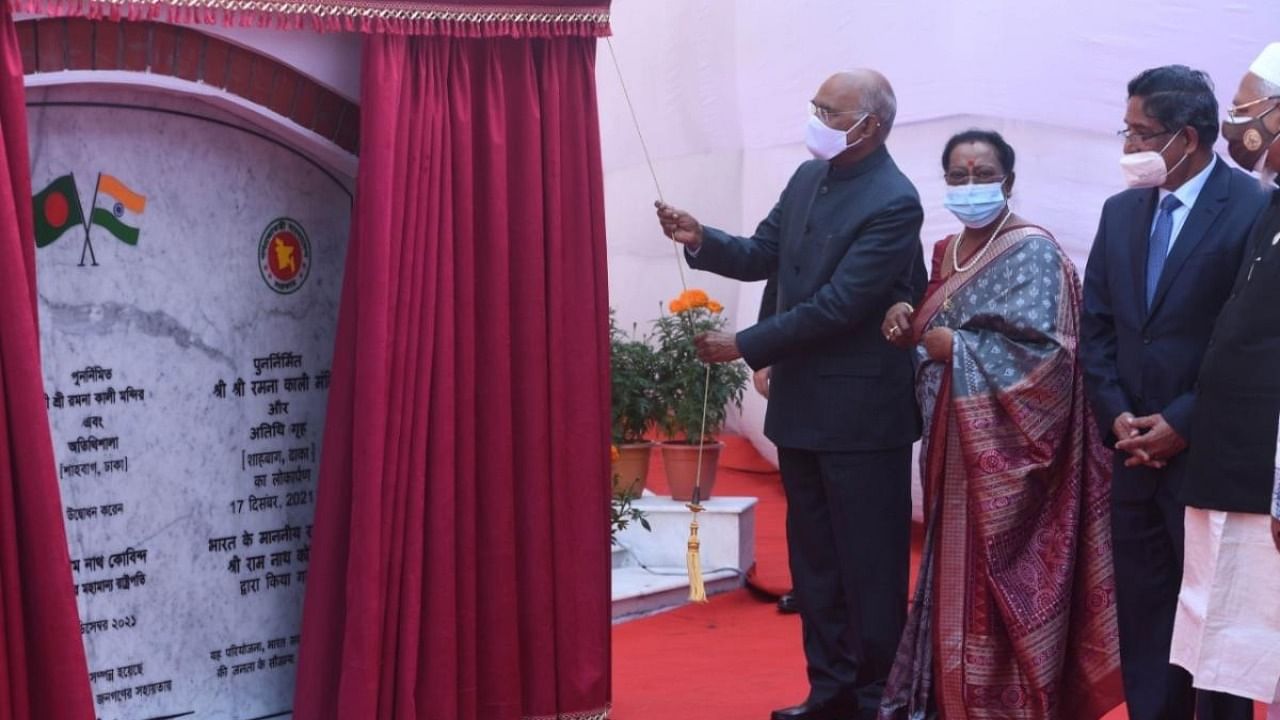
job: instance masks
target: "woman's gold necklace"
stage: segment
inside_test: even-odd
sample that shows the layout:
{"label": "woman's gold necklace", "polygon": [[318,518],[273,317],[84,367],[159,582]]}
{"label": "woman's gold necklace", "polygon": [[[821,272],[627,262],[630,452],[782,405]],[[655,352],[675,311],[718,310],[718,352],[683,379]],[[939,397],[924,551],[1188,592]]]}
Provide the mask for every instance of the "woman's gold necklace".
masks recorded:
{"label": "woman's gold necklace", "polygon": [[[966,265],[961,266],[958,258],[960,246],[964,238],[964,230],[951,247],[953,274],[968,272],[980,261],[990,248],[994,240],[1000,233],[1004,226],[1012,215],[1011,210],[1006,210],[1004,217],[983,246],[969,261]],[[948,295],[943,304],[943,309],[949,311],[952,307],[951,295]]]}

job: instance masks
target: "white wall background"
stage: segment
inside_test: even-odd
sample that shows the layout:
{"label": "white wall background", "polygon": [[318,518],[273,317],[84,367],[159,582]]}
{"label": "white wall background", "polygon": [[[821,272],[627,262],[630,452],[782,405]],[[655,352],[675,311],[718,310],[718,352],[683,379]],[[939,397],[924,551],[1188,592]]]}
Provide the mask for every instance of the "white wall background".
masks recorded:
{"label": "white wall background", "polygon": [[255,50],[293,67],[347,98],[358,103],[360,99],[361,47],[361,34],[346,32],[320,33],[237,27],[227,27],[220,25],[200,25],[196,29]]}
{"label": "white wall background", "polygon": [[[959,226],[942,207],[941,148],[952,133],[972,127],[994,128],[1006,136],[1017,152],[1016,209],[1054,232],[1082,270],[1103,199],[1123,188],[1116,161],[1128,80],[1144,68],[1178,62],[1209,72],[1225,106],[1248,64],[1267,42],[1280,40],[1280,2],[1273,0],[980,0],[964,3],[947,0],[788,0],[614,0],[612,41],[667,200],[708,223],[747,234],[768,211],[795,166],[807,157],[801,141],[808,100],[829,73],[865,65],[884,72],[895,86],[900,112],[889,150],[920,191],[927,215],[921,238],[927,247]],[[598,70],[607,202],[612,302],[623,322],[646,322],[656,315],[657,303],[680,290],[670,244],[658,233],[651,204],[655,194],[606,44],[601,45]],[[740,328],[754,322],[761,284],[744,285],[690,271],[690,281],[722,300]],[[769,453],[761,435],[764,402],[750,393],[740,428]]]}

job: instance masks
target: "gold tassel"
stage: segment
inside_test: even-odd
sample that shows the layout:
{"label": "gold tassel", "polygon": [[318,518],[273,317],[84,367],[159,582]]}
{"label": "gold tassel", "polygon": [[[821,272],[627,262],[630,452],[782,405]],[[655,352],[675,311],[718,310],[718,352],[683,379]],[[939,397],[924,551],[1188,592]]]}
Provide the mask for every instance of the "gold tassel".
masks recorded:
{"label": "gold tassel", "polygon": [[707,603],[705,587],[700,566],[700,541],[698,535],[697,514],[703,511],[700,492],[703,467],[703,453],[705,449],[708,401],[711,378],[711,364],[706,364],[701,428],[699,434],[699,445],[697,459],[697,468],[692,496],[692,502],[687,505],[692,514],[692,518],[686,556],[690,586],[690,602]]}
{"label": "gold tassel", "polygon": [[698,535],[697,513],[703,510],[701,505],[692,503],[687,506],[693,514],[693,519],[690,526],[690,534],[687,546],[687,556],[686,556],[690,588],[689,600],[692,602],[703,603],[707,602],[705,587],[700,566],[700,541]]}

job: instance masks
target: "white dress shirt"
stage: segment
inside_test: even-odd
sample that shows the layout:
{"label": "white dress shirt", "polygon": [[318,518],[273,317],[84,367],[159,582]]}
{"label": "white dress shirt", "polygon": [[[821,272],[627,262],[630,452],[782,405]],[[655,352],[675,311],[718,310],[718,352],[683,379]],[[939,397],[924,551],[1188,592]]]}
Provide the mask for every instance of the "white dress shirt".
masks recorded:
{"label": "white dress shirt", "polygon": [[1277,449],[1275,455],[1275,464],[1274,481],[1271,508],[1271,514],[1273,518],[1280,520],[1280,434],[1278,434],[1277,443]]}

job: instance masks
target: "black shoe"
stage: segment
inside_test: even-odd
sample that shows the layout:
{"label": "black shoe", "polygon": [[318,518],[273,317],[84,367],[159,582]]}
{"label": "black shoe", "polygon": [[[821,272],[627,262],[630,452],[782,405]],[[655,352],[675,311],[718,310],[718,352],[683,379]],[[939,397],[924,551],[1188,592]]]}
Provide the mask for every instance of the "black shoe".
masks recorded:
{"label": "black shoe", "polygon": [[777,602],[777,608],[780,613],[787,614],[794,614],[799,612],[799,608],[798,601],[793,590],[782,595]]}
{"label": "black shoe", "polygon": [[816,702],[809,702],[796,706],[772,711],[771,720],[856,720],[858,711],[857,702],[851,702],[840,697]]}

